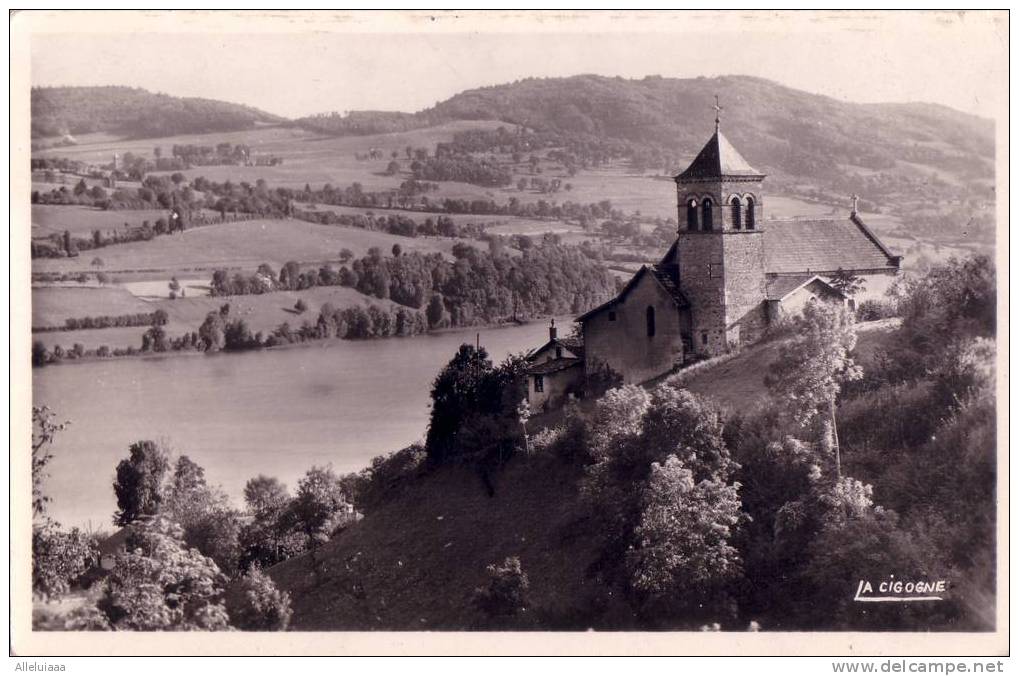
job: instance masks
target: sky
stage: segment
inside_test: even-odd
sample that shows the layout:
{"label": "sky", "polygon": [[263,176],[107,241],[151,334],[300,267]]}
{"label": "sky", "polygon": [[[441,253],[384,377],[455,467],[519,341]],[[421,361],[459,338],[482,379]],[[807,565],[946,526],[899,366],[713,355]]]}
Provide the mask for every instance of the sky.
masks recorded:
{"label": "sky", "polygon": [[33,16],[11,29],[28,28],[32,85],[128,85],[179,96],[199,96],[246,104],[286,117],[351,110],[421,110],[466,89],[505,83],[528,77],[558,77],[584,73],[639,78],[649,75],[682,78],[739,74],[764,77],[798,89],[860,103],[925,101],[992,118],[1007,106],[1008,16],[983,13],[788,13],[762,12],[609,14],[603,13],[441,15],[368,13],[355,15],[291,14],[276,16],[224,13],[143,13],[116,17],[96,12]]}

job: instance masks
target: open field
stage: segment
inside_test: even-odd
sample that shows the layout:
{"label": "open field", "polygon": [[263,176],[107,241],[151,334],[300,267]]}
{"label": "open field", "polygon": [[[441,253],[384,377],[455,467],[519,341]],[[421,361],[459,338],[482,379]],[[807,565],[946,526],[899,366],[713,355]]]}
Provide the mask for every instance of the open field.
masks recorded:
{"label": "open field", "polygon": [[[109,246],[97,251],[105,263],[105,269],[115,274],[119,271],[141,270],[153,273],[150,279],[161,279],[170,275],[192,278],[196,270],[209,271],[219,268],[236,268],[253,271],[263,262],[279,267],[291,259],[303,263],[336,261],[341,249],[348,248],[357,256],[363,256],[370,247],[379,247],[386,253],[397,243],[407,252],[441,253],[449,256],[455,243],[466,241],[449,238],[411,238],[337,225],[331,226],[315,224],[299,220],[250,220],[190,229],[185,232],[159,237],[147,242],[134,242]],[[72,259],[36,259],[33,263],[33,272],[66,272],[89,271],[90,256],[80,256]]]}
{"label": "open field", "polygon": [[326,211],[338,214],[363,215],[372,214],[379,218],[391,215],[399,215],[408,217],[420,223],[430,218],[434,220],[440,217],[448,218],[458,225],[467,224],[483,225],[489,233],[504,235],[520,234],[533,235],[549,232],[561,233],[584,232],[582,228],[555,220],[532,219],[512,216],[461,214],[447,214],[401,209],[368,209],[338,205],[330,205],[295,203],[296,208],[320,212]]}
{"label": "open field", "polygon": [[125,225],[132,227],[139,227],[145,219],[152,223],[161,218],[168,218],[168,209],[130,210],[113,210],[109,211],[80,205],[32,205],[32,237],[43,237],[53,234],[62,234],[65,230],[76,236],[88,236],[97,229],[105,233],[112,230],[123,230]]}
{"label": "open field", "polygon": [[[151,157],[155,146],[161,146],[167,155],[174,144],[215,145],[222,142],[249,144],[253,155],[274,155],[283,159],[283,164],[274,167],[216,166],[195,167],[183,172],[188,177],[204,176],[214,181],[253,182],[262,177],[272,186],[300,188],[309,183],[317,189],[326,183],[345,186],[359,181],[368,190],[396,188],[404,177],[382,175],[394,151],[404,160],[406,146],[427,148],[431,154],[437,143],[451,140],[454,132],[466,129],[512,126],[490,121],[459,121],[414,131],[379,135],[334,137],[322,136],[296,127],[270,126],[244,131],[135,140],[114,140],[105,135],[92,144],[88,137],[81,137],[78,145],[51,149],[35,153],[39,157],[56,156],[97,163],[109,163],[114,153],[123,154],[127,152]],[[374,147],[383,150],[383,159],[359,161],[354,153],[366,153]]]}
{"label": "open field", "polygon": [[119,286],[95,287],[62,287],[37,287],[32,289],[32,326],[59,326],[64,324],[64,320],[71,317],[131,314],[154,311],[152,305],[138,298]]}
{"label": "open field", "polygon": [[[270,332],[285,321],[296,329],[305,321],[314,322],[322,305],[329,302],[337,309],[358,305],[367,306],[372,304],[387,308],[399,307],[390,301],[367,296],[353,289],[338,286],[314,288],[300,291],[286,291],[260,295],[213,297],[192,297],[146,301],[136,298],[122,288],[36,288],[33,312],[33,326],[63,325],[65,318],[107,314],[114,315],[165,310],[170,318],[164,328],[169,336],[176,337],[199,328],[209,312],[216,311],[224,304],[231,304],[231,317],[244,319],[253,331]],[[112,328],[40,333],[33,335],[33,340],[39,340],[49,348],[58,344],[68,349],[78,342],[90,350],[105,344],[109,347],[140,347],[145,327],[116,327]],[[309,308],[303,314],[293,309],[298,299],[303,299]]]}

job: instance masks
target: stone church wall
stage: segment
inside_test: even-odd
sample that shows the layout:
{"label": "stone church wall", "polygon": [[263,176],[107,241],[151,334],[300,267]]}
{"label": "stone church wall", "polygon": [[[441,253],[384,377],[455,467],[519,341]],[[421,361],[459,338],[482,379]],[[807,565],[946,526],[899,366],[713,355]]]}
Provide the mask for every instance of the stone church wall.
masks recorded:
{"label": "stone church wall", "polygon": [[[680,332],[680,313],[673,300],[661,287],[650,273],[646,273],[636,287],[631,290],[624,300],[588,318],[583,325],[586,366],[589,370],[602,363],[620,374],[626,383],[639,383],[668,371],[683,361],[683,347]],[[647,335],[646,310],[650,306],[655,308],[655,334],[652,338]],[[610,312],[615,312],[615,320],[610,322]]]}
{"label": "stone church wall", "polygon": [[718,354],[725,350],[725,319],[723,254],[722,235],[718,233],[689,233],[681,232],[679,236],[678,253],[680,288],[691,304],[691,339],[694,353],[705,355]]}
{"label": "stone church wall", "polygon": [[764,270],[763,236],[760,231],[728,233],[723,236],[725,263],[725,285],[727,342],[732,346],[757,340],[765,330],[767,321],[766,310],[763,304],[766,297],[766,284]]}

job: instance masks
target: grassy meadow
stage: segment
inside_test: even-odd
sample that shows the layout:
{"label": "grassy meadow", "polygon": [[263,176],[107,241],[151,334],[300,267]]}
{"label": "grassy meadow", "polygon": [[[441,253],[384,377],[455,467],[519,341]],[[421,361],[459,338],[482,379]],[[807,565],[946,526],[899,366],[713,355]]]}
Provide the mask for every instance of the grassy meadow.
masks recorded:
{"label": "grassy meadow", "polygon": [[[164,308],[170,314],[169,335],[196,330],[207,312],[230,300],[255,331],[269,331],[284,321],[294,324],[316,315],[320,305],[328,301],[338,308],[369,301],[364,295],[339,287],[227,299],[205,297],[204,285],[215,269],[251,273],[263,262],[278,268],[291,259],[304,265],[339,264],[341,249],[360,257],[376,246],[388,255],[395,243],[407,252],[439,253],[450,258],[454,244],[466,241],[480,247],[488,246],[480,241],[443,238],[412,238],[344,226],[315,224],[291,218],[240,221],[192,228],[185,232],[83,252],[75,258],[34,259],[33,273],[95,274],[91,261],[100,258],[110,283],[42,285],[33,290],[33,326],[61,325],[67,317],[126,314]],[[198,166],[183,172],[186,176],[238,183],[264,179],[270,187],[321,188],[326,182],[341,188],[358,182],[368,191],[395,189],[410,176],[406,148],[425,148],[433,154],[436,143],[451,140],[459,130],[500,127],[498,122],[460,121],[407,132],[360,136],[328,137],[290,126],[266,125],[247,131],[179,136],[155,139],[119,139],[104,133],[78,137],[78,145],[36,151],[35,155],[107,163],[114,153],[152,157],[157,146],[167,155],[173,144],[215,145],[223,142],[248,144],[256,156],[276,155],[284,160],[281,166]],[[640,229],[650,232],[656,219],[675,219],[675,187],[669,177],[654,173],[634,174],[624,162],[613,162],[568,176],[564,167],[543,155],[535,169],[504,154],[485,154],[513,172],[513,185],[496,189],[448,181],[426,195],[432,203],[447,198],[492,200],[505,205],[509,200],[590,203],[608,200],[625,214],[638,214],[645,220]],[[44,237],[67,230],[80,238],[97,229],[106,232],[167,216],[160,209],[107,211],[81,206],[33,205],[32,237]],[[611,240],[571,223],[506,216],[451,214],[453,222],[483,224],[487,232],[500,235],[557,233],[566,243],[577,244],[588,240],[607,245],[612,252],[654,261],[665,251]],[[863,214],[866,221],[895,249],[905,255],[908,269],[961,251],[907,235],[899,218],[886,214]],[[797,217],[826,218],[849,214],[849,205],[822,204],[780,194],[765,194],[765,219]],[[115,328],[42,335],[45,343],[123,346],[140,344],[141,328]],[[344,206],[297,204],[299,208],[348,214],[405,215],[419,222],[440,215],[409,210],[367,209]],[[518,179],[559,178],[564,186],[555,194],[543,194],[529,186],[519,191]],[[188,297],[172,301],[164,297],[166,284],[172,276],[189,281]],[[611,272],[624,279],[640,266],[640,262],[608,261]],[[299,297],[309,305],[306,317],[296,316],[291,310]],[[394,176],[384,174],[394,152],[402,170]],[[356,159],[374,149],[382,151],[381,159]]]}

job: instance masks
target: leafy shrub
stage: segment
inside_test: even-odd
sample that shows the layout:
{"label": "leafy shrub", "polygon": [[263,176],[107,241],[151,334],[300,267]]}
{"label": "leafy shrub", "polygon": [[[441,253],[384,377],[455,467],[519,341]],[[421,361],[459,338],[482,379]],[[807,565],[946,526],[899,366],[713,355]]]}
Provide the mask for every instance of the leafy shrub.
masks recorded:
{"label": "leafy shrub", "polygon": [[526,609],[529,581],[518,557],[507,557],[501,565],[491,564],[487,568],[488,585],[476,588],[474,594],[474,605],[491,618],[512,616]]}
{"label": "leafy shrub", "polygon": [[183,544],[183,530],[162,516],[148,523],[134,526],[126,544],[126,551],[118,555],[105,584],[104,593],[96,604],[113,629],[147,631],[176,630],[223,630],[229,628],[229,619],[222,600],[226,579],[213,561]]}
{"label": "leafy shrub", "polygon": [[676,456],[670,455],[663,464],[653,463],[649,480],[643,496],[643,511],[634,533],[634,544],[627,556],[631,585],[645,616],[659,623],[671,618],[704,619],[728,613],[726,588],[741,574],[740,555],[733,543],[737,528],[744,518],[738,493],[738,485],[728,485],[717,479],[706,479],[695,484],[693,472]]}
{"label": "leafy shrub", "polygon": [[94,539],[76,528],[63,532],[55,523],[48,521],[32,531],[32,583],[33,593],[43,597],[58,596],[67,592],[75,581],[98,561],[98,546]]}
{"label": "leafy shrub", "polygon": [[898,309],[895,303],[889,301],[877,299],[867,299],[858,304],[856,311],[856,316],[859,321],[874,321],[898,316]]}
{"label": "leafy shrub", "polygon": [[285,631],[289,625],[292,614],[289,594],[278,590],[272,579],[258,568],[254,568],[242,577],[228,595],[226,601],[226,608],[232,623],[235,628],[247,631]]}

